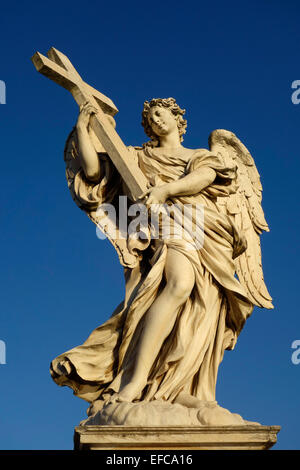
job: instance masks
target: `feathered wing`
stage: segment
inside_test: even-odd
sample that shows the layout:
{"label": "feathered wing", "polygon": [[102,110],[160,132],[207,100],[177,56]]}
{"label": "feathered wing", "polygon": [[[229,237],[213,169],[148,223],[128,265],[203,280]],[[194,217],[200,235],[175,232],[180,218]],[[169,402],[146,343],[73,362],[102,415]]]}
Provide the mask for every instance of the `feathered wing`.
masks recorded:
{"label": "feathered wing", "polygon": [[[135,267],[139,261],[137,254],[134,254],[128,250],[127,241],[125,237],[121,236],[118,225],[118,221],[113,218],[109,220],[106,212],[99,211],[99,199],[93,206],[92,201],[87,205],[80,198],[76,190],[76,176],[81,171],[78,149],[78,144],[76,128],[74,128],[70,134],[66,142],[64,152],[64,158],[66,166],[66,177],[71,195],[77,206],[86,212],[88,216],[105,235],[116,249],[120,262],[124,267],[131,268]],[[104,150],[91,129],[90,129],[90,137],[99,156],[101,164],[101,171],[100,182],[97,195],[106,194],[103,203],[114,203],[114,200],[118,193],[122,184],[120,179]],[[92,194],[93,186],[91,183],[90,188]],[[100,222],[105,219],[105,225]]]}
{"label": "feathered wing", "polygon": [[247,149],[237,137],[231,132],[219,129],[212,132],[209,138],[209,145],[212,152],[221,156],[225,161],[234,162],[237,168],[237,180],[236,178],[237,191],[227,197],[218,198],[218,204],[221,210],[225,211],[231,217],[239,231],[243,233],[246,239],[247,245],[247,249],[240,255],[235,258],[236,272],[241,283],[245,289],[249,298],[255,305],[269,309],[273,309],[272,300],[265,284],[263,275],[261,255],[260,236],[263,231],[269,231],[268,225],[265,219],[261,203],[262,199],[262,187],[259,174],[255,165],[254,160]]}

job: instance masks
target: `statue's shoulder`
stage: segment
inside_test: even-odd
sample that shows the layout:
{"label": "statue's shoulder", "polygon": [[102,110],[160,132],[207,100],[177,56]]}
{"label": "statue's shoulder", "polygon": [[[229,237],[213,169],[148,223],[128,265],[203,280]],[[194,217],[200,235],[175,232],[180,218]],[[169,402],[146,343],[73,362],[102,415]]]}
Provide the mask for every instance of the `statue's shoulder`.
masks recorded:
{"label": "statue's shoulder", "polygon": [[208,149],[202,148],[199,148],[195,149],[186,149],[187,152],[186,153],[187,160],[188,162],[192,161],[196,159],[201,159],[206,157],[211,156],[211,151]]}
{"label": "statue's shoulder", "polygon": [[199,148],[195,149],[191,149],[193,153],[193,155],[191,156],[211,154],[212,153],[209,149],[205,148]]}

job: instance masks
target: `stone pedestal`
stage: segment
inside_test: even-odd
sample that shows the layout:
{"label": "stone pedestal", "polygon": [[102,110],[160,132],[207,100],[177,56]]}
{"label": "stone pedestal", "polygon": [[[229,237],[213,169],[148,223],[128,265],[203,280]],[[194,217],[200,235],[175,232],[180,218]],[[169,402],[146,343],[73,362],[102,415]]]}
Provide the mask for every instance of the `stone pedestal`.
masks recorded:
{"label": "stone pedestal", "polygon": [[266,450],[273,446],[277,441],[277,434],[280,430],[280,426],[245,425],[243,426],[194,426],[190,427],[182,426],[157,426],[145,427],[129,426],[81,425],[75,428],[74,445],[75,450]]}

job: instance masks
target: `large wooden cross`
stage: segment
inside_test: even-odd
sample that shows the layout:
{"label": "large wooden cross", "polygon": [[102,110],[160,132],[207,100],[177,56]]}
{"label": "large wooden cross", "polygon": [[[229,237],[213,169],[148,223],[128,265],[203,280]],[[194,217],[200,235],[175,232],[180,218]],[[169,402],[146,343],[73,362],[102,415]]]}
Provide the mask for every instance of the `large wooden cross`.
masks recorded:
{"label": "large wooden cross", "polygon": [[72,95],[79,106],[88,101],[97,109],[97,113],[92,115],[91,120],[91,127],[127,186],[133,198],[138,199],[147,189],[147,180],[135,161],[132,155],[128,150],[110,122],[106,115],[114,116],[118,110],[112,101],[104,95],[84,82],[68,58],[62,53],[55,48],[51,48],[48,53],[48,58],[37,52],[32,56],[32,61],[38,72],[46,76],[71,92]]}

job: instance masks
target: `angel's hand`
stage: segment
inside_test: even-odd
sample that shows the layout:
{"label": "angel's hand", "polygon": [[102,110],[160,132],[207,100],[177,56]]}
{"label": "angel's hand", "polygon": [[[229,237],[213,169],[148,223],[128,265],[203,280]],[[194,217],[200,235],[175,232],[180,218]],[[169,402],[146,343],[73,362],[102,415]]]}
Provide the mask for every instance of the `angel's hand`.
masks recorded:
{"label": "angel's hand", "polygon": [[167,189],[167,185],[163,185],[163,186],[154,187],[143,193],[139,199],[143,201],[148,207],[152,204],[164,204],[168,198],[169,197],[169,193]]}
{"label": "angel's hand", "polygon": [[87,101],[87,102],[80,106],[80,112],[78,117],[77,124],[76,123],[77,128],[86,128],[88,127],[91,115],[97,113],[97,109],[93,106]]}

